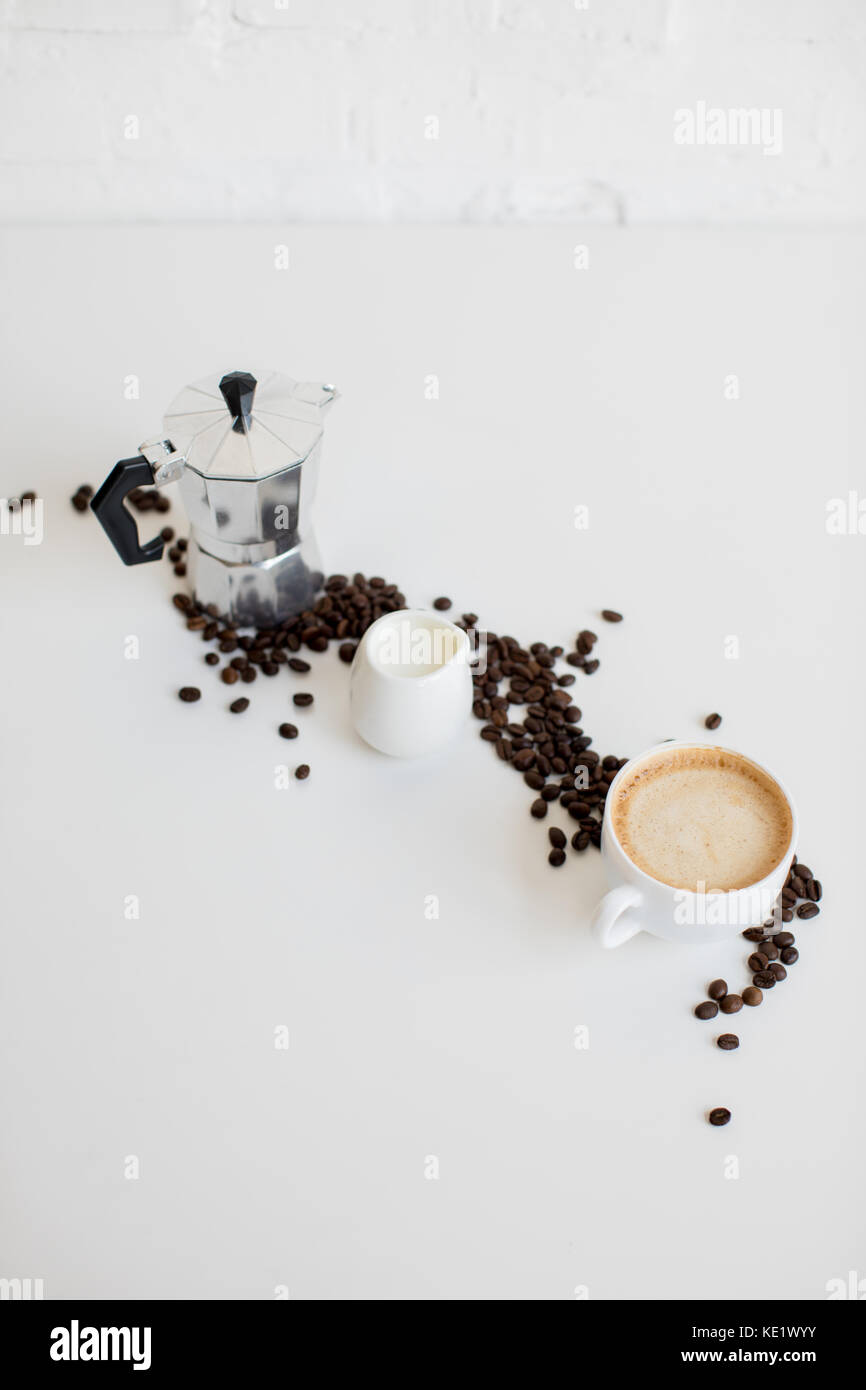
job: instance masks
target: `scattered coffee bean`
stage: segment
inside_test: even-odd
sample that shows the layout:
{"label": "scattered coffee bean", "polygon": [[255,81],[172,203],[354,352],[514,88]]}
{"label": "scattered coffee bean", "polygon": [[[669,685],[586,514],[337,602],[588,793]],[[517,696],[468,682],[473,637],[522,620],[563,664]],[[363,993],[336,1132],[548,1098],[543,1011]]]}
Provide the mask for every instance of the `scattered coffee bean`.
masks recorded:
{"label": "scattered coffee bean", "polygon": [[797,910],[797,916],[803,920],[808,920],[818,915],[820,910],[816,902],[808,901],[800,904]]}
{"label": "scattered coffee bean", "polygon": [[705,718],[705,727],[710,730],[715,730],[719,728],[722,722],[722,718],[720,714],[716,713],[712,713]]}
{"label": "scattered coffee bean", "polygon": [[229,685],[236,683],[239,678],[239,674],[237,670],[230,666],[226,666],[221,673],[221,678],[223,682]]}
{"label": "scattered coffee bean", "polygon": [[781,955],[781,960],[785,966],[789,966],[795,964],[799,958],[799,953],[796,947],[792,946],[782,950]]}
{"label": "scattered coffee bean", "polygon": [[694,1013],[697,1018],[703,1021],[707,1021],[716,1017],[719,1011],[719,1006],[715,1001],[707,1000],[695,1007]]}
{"label": "scattered coffee bean", "polygon": [[762,952],[756,952],[749,956],[747,964],[750,970],[754,972],[764,970],[768,963],[768,957]]}
{"label": "scattered coffee bean", "polygon": [[538,798],[530,805],[530,813],[534,818],[539,819],[546,817],[548,810],[548,804],[543,799]]}
{"label": "scattered coffee bean", "polygon": [[550,827],[548,831],[549,840],[552,846],[557,849],[564,849],[567,843],[567,838],[563,831],[557,827]]}
{"label": "scattered coffee bean", "polygon": [[741,996],[737,994],[727,994],[720,1002],[721,1013],[728,1014],[739,1012],[743,1006],[743,1001]]}
{"label": "scattered coffee bean", "polygon": [[760,1005],[763,997],[761,989],[753,985],[745,988],[742,992],[743,1003],[748,1006],[753,1007]]}
{"label": "scattered coffee bean", "polygon": [[602,618],[607,622],[618,623],[623,620],[623,615],[617,611],[605,609],[601,613]]}
{"label": "scattered coffee bean", "polygon": [[778,983],[787,978],[787,972],[784,966],[775,961],[769,968],[773,974]]}
{"label": "scattered coffee bean", "polygon": [[167,543],[173,541],[175,534],[173,528],[167,526],[161,529],[160,535],[162,540]]}
{"label": "scattered coffee bean", "polygon": [[289,739],[295,739],[298,735],[298,730],[296,726],[290,723],[284,723],[279,726],[278,732],[282,738]]}
{"label": "scattered coffee bean", "polygon": [[711,982],[708,988],[707,993],[710,999],[718,1001],[723,999],[729,990],[725,980],[720,978]]}
{"label": "scattered coffee bean", "polygon": [[814,902],[820,902],[823,895],[822,883],[818,880],[813,878],[807,883],[807,890],[809,898]]}
{"label": "scattered coffee bean", "polygon": [[178,692],[180,700],[184,702],[190,703],[198,701],[201,697],[201,690],[195,687],[183,687]]}
{"label": "scattered coffee bean", "polygon": [[204,661],[209,665],[212,666],[219,664],[219,656],[214,652],[210,652],[205,655]]}
{"label": "scattered coffee bean", "polygon": [[784,931],[776,934],[772,939],[774,943],[779,950],[783,949],[794,944],[795,940],[794,934],[790,932]]}
{"label": "scattered coffee bean", "polygon": [[726,1033],[719,1036],[717,1040],[717,1046],[723,1050],[736,1050],[739,1046],[739,1039],[737,1035],[730,1033]]}
{"label": "scattered coffee bean", "polygon": [[731,1118],[731,1114],[730,1110],[724,1107],[717,1107],[710,1111],[708,1117],[709,1123],[714,1126],[722,1126],[727,1124]]}
{"label": "scattered coffee bean", "polygon": [[186,563],[180,562],[173,566],[173,571],[176,576],[181,577],[185,576],[187,572]]}
{"label": "scattered coffee bean", "polygon": [[742,932],[742,936],[748,941],[754,943],[760,942],[764,939],[765,935],[764,929],[760,927],[747,928]]}
{"label": "scattered coffee bean", "polygon": [[435,599],[432,606],[438,611],[446,611],[452,607],[452,602],[450,598],[442,596]]}
{"label": "scattered coffee bean", "polygon": [[302,673],[306,673],[310,671],[311,667],[310,663],[298,658],[289,658],[287,663],[290,669],[296,672]]}
{"label": "scattered coffee bean", "polygon": [[299,780],[304,780],[308,778],[310,774],[310,766],[306,764],[300,764],[295,771],[295,777]]}
{"label": "scattered coffee bean", "polygon": [[356,649],[355,643],[345,642],[340,645],[338,654],[341,661],[349,665],[353,661]]}
{"label": "scattered coffee bean", "polygon": [[311,706],[315,700],[311,693],[296,693],[293,697],[293,702],[296,706],[305,708]]}
{"label": "scattered coffee bean", "polygon": [[550,850],[548,856],[548,862],[554,867],[559,867],[565,863],[566,855],[563,849],[559,847],[555,847]]}
{"label": "scattered coffee bean", "polygon": [[250,700],[245,697],[240,697],[232,702],[229,707],[232,713],[237,713],[244,712],[249,706]]}
{"label": "scattered coffee bean", "polygon": [[753,976],[753,985],[765,991],[773,988],[776,982],[775,975],[769,970],[763,970],[756,972]]}

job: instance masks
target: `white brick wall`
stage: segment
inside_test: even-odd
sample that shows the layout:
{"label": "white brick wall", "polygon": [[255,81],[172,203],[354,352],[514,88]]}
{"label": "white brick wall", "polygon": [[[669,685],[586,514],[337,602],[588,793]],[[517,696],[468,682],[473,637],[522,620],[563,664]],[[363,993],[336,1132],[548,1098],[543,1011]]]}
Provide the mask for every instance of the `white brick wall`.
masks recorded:
{"label": "white brick wall", "polygon": [[[0,0],[0,220],[523,221],[853,221],[866,215],[866,0],[205,0]],[[757,146],[682,146],[673,141],[674,111],[704,101],[709,106],[779,108],[783,122],[783,154],[770,158]]]}

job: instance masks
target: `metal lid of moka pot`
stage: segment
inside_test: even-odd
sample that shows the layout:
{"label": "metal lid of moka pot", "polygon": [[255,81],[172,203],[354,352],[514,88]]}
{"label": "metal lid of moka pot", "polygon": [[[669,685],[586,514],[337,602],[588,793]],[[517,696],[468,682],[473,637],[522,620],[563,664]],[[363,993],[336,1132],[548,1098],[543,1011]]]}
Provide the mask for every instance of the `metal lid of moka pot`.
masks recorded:
{"label": "metal lid of moka pot", "polygon": [[256,374],[234,371],[220,377],[207,377],[186,387],[171,404],[164,418],[164,430],[175,451],[183,457],[186,466],[204,477],[239,480],[262,479],[304,462],[321,437],[326,409],[338,395],[335,386],[295,381],[286,375],[271,370]]}

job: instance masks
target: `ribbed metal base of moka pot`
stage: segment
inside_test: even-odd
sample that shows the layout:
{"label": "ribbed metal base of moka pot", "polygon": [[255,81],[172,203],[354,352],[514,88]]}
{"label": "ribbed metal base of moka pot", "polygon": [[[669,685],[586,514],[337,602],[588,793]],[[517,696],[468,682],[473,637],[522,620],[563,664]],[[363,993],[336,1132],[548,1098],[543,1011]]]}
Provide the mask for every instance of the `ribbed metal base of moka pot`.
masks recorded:
{"label": "ribbed metal base of moka pot", "polygon": [[203,548],[193,534],[190,538],[186,558],[188,575],[196,600],[203,605],[213,605],[237,626],[264,628],[275,626],[310,607],[323,582],[321,562],[315,540],[309,538],[280,554],[252,562],[248,559],[234,561],[216,557]]}

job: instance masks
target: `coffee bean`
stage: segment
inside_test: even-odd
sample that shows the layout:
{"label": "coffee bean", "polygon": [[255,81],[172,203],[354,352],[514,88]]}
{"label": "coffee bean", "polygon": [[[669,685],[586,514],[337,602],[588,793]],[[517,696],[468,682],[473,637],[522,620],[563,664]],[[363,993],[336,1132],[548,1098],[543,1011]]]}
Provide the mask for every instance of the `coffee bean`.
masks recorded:
{"label": "coffee bean", "polygon": [[539,798],[532,802],[530,809],[531,815],[537,819],[542,819],[547,816],[548,808],[547,804],[543,799]]}
{"label": "coffee bean", "polygon": [[787,972],[784,966],[778,963],[774,963],[769,967],[778,983],[787,978]]}
{"label": "coffee bean", "polygon": [[231,703],[229,709],[234,713],[244,712],[249,706],[249,700],[245,697],[240,697]]}
{"label": "coffee bean", "polygon": [[273,661],[264,661],[261,666],[262,674],[269,677],[275,676],[279,670],[279,664]]}
{"label": "coffee bean", "polygon": [[760,953],[766,957],[769,962],[777,959],[779,954],[779,948],[773,943],[772,939],[763,942],[760,948]]}
{"label": "coffee bean", "polygon": [[797,875],[802,879],[811,879],[813,876],[811,869],[807,866],[799,862],[795,858],[794,863]]}
{"label": "coffee bean", "polygon": [[702,1021],[706,1021],[715,1018],[719,1011],[719,1006],[715,1001],[707,1000],[695,1007],[694,1012],[695,1016]]}
{"label": "coffee bean", "polygon": [[180,538],[177,542],[178,548],[182,551],[186,551],[188,546],[188,540],[185,538]]}
{"label": "coffee bean", "polygon": [[189,703],[198,701],[201,697],[201,690],[195,687],[182,687],[178,693],[181,701]]}
{"label": "coffee bean", "polygon": [[756,972],[753,976],[753,984],[763,990],[772,989],[776,982],[775,975],[769,970],[763,970]]}
{"label": "coffee bean", "polygon": [[559,867],[565,863],[566,855],[563,849],[559,847],[556,847],[551,849],[548,855],[548,862],[554,867]]}
{"label": "coffee bean", "polygon": [[[524,775],[524,782],[532,789],[537,791],[542,789],[545,785],[545,778],[538,772],[534,770],[529,770]],[[484,736],[482,730],[482,737]]]}
{"label": "coffee bean", "polygon": [[748,1006],[754,1007],[759,1005],[762,1001],[763,995],[761,989],[753,985],[745,988],[742,992],[743,1003]]}
{"label": "coffee bean", "polygon": [[305,708],[311,706],[314,701],[314,696],[310,693],[296,693],[293,697],[293,702],[296,706]]}
{"label": "coffee bean", "polygon": [[714,1126],[722,1126],[727,1124],[731,1118],[731,1111],[724,1107],[718,1107],[711,1110],[708,1115],[709,1123]]}
{"label": "coffee bean", "polygon": [[566,836],[560,828],[556,827],[550,827],[548,831],[548,837],[553,848],[560,849],[564,849],[567,842]]}
{"label": "coffee bean", "polygon": [[207,625],[207,618],[197,615],[188,619],[186,625],[187,629],[191,631],[202,631]]}
{"label": "coffee bean", "polygon": [[723,1014],[730,1014],[739,1012],[743,1006],[743,1001],[741,996],[737,994],[727,994],[720,1002],[720,1009]]}
{"label": "coffee bean", "polygon": [[713,713],[706,717],[705,721],[705,727],[710,730],[714,730],[720,727],[722,720],[721,714]]}
{"label": "coffee bean", "polygon": [[185,563],[179,562],[173,566],[173,571],[176,576],[181,577],[185,576],[187,572],[187,567]]}
{"label": "coffee bean", "polygon": [[765,935],[763,928],[759,927],[745,929],[742,933],[743,938],[750,942],[755,943],[762,941]]}
{"label": "coffee bean", "polygon": [[786,966],[793,965],[799,958],[799,953],[796,947],[793,946],[784,948],[781,954],[781,960]]}
{"label": "coffee bean", "polygon": [[83,513],[88,510],[88,499],[80,493],[75,493],[70,499],[72,506],[78,511]]}
{"label": "coffee bean", "polygon": [[585,828],[573,834],[571,842],[572,846],[576,851],[580,852],[586,849],[590,843],[591,837],[590,831]]}
{"label": "coffee bean", "polygon": [[779,950],[783,949],[794,944],[795,940],[794,933],[784,931],[776,934],[773,938],[773,942]]}
{"label": "coffee bean", "polygon": [[727,982],[720,978],[711,982],[708,988],[707,993],[710,999],[718,1001],[724,998],[728,990]]}
{"label": "coffee bean", "polygon": [[311,664],[299,658],[289,658],[287,663],[290,669],[296,672],[303,673],[308,673],[311,669]]}
{"label": "coffee bean", "polygon": [[306,780],[310,774],[310,766],[306,764],[300,764],[295,771],[295,777],[299,780]]}
{"label": "coffee bean", "polygon": [[446,611],[452,607],[452,602],[450,598],[443,596],[435,599],[432,606],[438,611]]}
{"label": "coffee bean", "polygon": [[789,879],[790,886],[796,894],[798,898],[807,898],[806,882],[793,872]]}
{"label": "coffee bean", "polygon": [[602,618],[607,622],[618,623],[623,620],[623,615],[617,611],[605,609],[601,613]]}
{"label": "coffee bean", "polygon": [[816,902],[810,901],[801,904],[797,909],[797,916],[803,920],[808,920],[818,915],[820,910]]}
{"label": "coffee bean", "polygon": [[298,735],[298,731],[297,727],[290,723],[282,723],[279,727],[278,731],[281,737],[288,739],[295,739]]}
{"label": "coffee bean", "polygon": [[781,913],[781,919],[783,923],[789,923],[793,921],[794,915],[793,911],[789,908],[785,908]]}
{"label": "coffee bean", "polygon": [[759,971],[764,970],[768,963],[768,957],[762,952],[756,952],[748,957],[748,968],[752,971]]}
{"label": "coffee bean", "polygon": [[739,1046],[739,1039],[737,1035],[730,1033],[721,1034],[717,1039],[717,1046],[723,1050],[736,1050]]}
{"label": "coffee bean", "polygon": [[163,527],[160,533],[160,536],[163,541],[168,543],[174,540],[175,533],[172,527]]}
{"label": "coffee bean", "polygon": [[807,888],[808,898],[814,902],[819,902],[823,896],[822,884],[818,879],[813,879],[807,882]]}
{"label": "coffee bean", "polygon": [[221,678],[223,682],[229,685],[236,683],[239,678],[239,672],[229,665],[221,671]]}
{"label": "coffee bean", "polygon": [[531,749],[523,749],[514,755],[513,764],[517,771],[524,772],[533,766],[536,760],[536,753]]}
{"label": "coffee bean", "polygon": [[208,652],[204,658],[206,663],[211,666],[219,664],[219,658],[217,654],[213,652]]}
{"label": "coffee bean", "polygon": [[193,601],[188,594],[180,593],[172,595],[172,602],[179,610],[184,611],[191,608]]}

